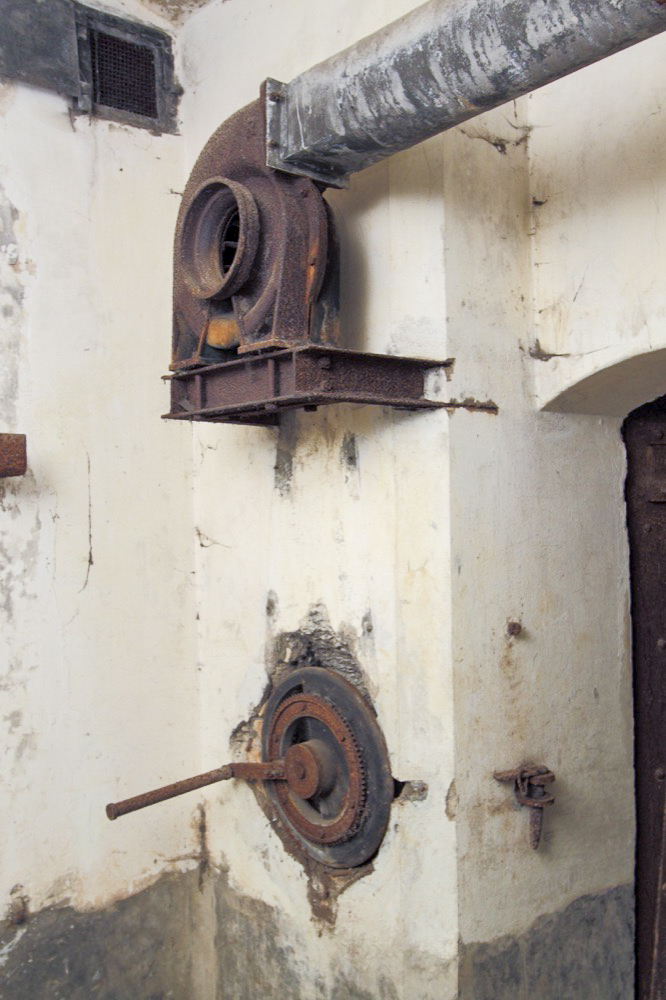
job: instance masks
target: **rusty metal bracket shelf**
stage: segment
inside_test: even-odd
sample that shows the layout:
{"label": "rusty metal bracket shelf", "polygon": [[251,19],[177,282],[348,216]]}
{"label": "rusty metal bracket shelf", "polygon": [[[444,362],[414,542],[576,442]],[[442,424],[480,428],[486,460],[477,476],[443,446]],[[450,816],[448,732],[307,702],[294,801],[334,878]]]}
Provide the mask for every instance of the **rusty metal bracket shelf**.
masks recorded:
{"label": "rusty metal bracket shelf", "polygon": [[0,433],[0,478],[22,476],[26,473],[27,469],[26,436],[22,434]]}
{"label": "rusty metal bracket shelf", "polygon": [[452,362],[363,353],[315,344],[245,355],[229,361],[182,369],[166,377],[171,383],[171,410],[164,418],[173,419],[276,426],[281,412],[293,409],[311,409],[334,403],[354,403],[387,406],[410,410],[444,408],[447,403],[425,398],[425,375],[430,370],[449,367]]}

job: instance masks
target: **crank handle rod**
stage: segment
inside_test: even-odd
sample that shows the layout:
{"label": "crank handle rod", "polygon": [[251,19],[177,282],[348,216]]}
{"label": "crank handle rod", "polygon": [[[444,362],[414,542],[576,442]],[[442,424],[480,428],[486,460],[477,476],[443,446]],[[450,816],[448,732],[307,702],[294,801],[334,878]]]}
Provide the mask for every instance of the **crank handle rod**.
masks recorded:
{"label": "crank handle rod", "polygon": [[109,803],[106,807],[106,814],[109,820],[114,820],[121,816],[214,783],[235,778],[251,781],[286,780],[284,763],[281,759],[262,763],[253,763],[247,762],[226,764],[221,767],[187,779],[167,785],[115,803]]}

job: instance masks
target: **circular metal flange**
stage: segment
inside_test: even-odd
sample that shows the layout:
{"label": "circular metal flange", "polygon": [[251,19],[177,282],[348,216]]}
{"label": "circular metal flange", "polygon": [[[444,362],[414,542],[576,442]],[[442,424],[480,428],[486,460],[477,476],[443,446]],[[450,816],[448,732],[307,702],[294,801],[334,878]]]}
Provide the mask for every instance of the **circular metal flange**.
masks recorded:
{"label": "circular metal flange", "polygon": [[264,760],[284,759],[287,781],[268,783],[268,792],[284,825],[310,855],[325,865],[338,868],[357,867],[376,854],[387,827],[393,793],[393,785],[385,742],[372,708],[358,689],[338,674],[320,667],[296,669],[277,686],[266,704],[261,745]]}
{"label": "circular metal flange", "polygon": [[259,212],[253,195],[246,186],[222,177],[213,177],[200,186],[194,195],[183,222],[180,252],[185,283],[192,294],[199,299],[225,299],[235,294],[247,281],[257,252],[259,237]]}

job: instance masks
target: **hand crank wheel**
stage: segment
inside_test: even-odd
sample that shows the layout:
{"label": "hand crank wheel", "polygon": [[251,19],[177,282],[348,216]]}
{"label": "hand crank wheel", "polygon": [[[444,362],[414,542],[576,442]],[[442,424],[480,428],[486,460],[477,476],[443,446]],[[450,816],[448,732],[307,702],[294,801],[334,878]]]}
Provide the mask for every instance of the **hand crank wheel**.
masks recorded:
{"label": "hand crank wheel", "polygon": [[372,707],[357,688],[337,673],[320,667],[296,669],[276,687],[266,705],[263,724],[262,747],[264,761],[285,759],[287,781],[267,784],[267,790],[284,825],[311,856],[322,863],[334,867],[355,867],[369,860],[377,851],[387,828],[393,794],[393,785],[385,742]]}

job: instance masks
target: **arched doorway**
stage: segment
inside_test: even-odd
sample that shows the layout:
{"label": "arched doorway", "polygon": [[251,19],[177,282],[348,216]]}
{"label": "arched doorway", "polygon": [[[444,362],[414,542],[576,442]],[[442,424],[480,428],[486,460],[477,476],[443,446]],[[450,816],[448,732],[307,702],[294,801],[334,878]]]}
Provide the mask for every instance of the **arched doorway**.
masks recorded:
{"label": "arched doorway", "polygon": [[627,452],[626,494],[630,557],[635,737],[636,814],[637,826],[636,871],[636,1000],[663,1000],[666,996],[666,395],[631,412],[622,426]]}

